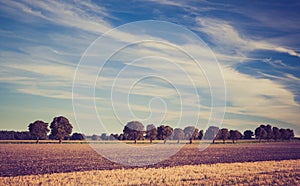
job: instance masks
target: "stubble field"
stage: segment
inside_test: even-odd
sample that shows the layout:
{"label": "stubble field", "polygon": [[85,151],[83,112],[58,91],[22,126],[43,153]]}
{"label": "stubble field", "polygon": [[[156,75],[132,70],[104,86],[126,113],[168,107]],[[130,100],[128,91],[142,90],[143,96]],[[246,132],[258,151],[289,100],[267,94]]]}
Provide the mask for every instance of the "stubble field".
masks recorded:
{"label": "stubble field", "polygon": [[66,173],[59,173],[39,175],[32,175],[12,177],[2,177],[0,180],[0,185],[51,185],[55,186],[60,185],[294,185],[292,186],[300,185],[300,167],[299,169],[300,160],[284,160],[280,161],[267,161],[257,162],[235,163],[201,164],[203,165],[188,165],[163,168],[142,168],[128,169],[106,170],[99,170],[78,172]]}

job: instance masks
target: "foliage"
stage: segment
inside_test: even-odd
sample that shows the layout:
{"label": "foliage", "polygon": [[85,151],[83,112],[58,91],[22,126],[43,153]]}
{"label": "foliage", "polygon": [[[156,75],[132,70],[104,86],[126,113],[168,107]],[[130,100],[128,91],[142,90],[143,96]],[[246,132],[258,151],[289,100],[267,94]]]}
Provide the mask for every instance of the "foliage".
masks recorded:
{"label": "foliage", "polygon": [[85,138],[85,136],[83,134],[79,133],[73,133],[71,137],[71,140],[84,140]]}
{"label": "foliage", "polygon": [[137,121],[131,121],[129,122],[128,122],[124,128],[123,132],[126,140],[134,140],[136,144],[137,139],[138,140],[142,140],[143,138],[144,130],[144,126],[141,122]]}
{"label": "foliage", "polygon": [[183,130],[180,128],[175,128],[174,130],[174,134],[173,139],[177,140],[177,144],[178,142],[179,144],[180,140],[184,139],[185,134]]}
{"label": "foliage", "polygon": [[255,130],[255,135],[258,140],[259,138],[259,142],[262,140],[260,139],[265,139],[267,137],[267,133],[264,128],[265,127],[259,126],[261,127],[257,127]]}
{"label": "foliage", "polygon": [[198,135],[199,130],[193,126],[188,126],[186,127],[185,127],[183,131],[184,131],[185,135],[185,139],[189,139],[192,140],[197,139],[199,134]]}
{"label": "foliage", "polygon": [[162,125],[158,127],[157,130],[158,134],[157,135],[157,139],[160,140],[164,140],[164,143],[166,143],[166,140],[171,136],[173,132],[173,128],[169,126]]}
{"label": "foliage", "polygon": [[198,134],[198,139],[201,140],[202,140],[202,139],[204,135],[203,130],[200,130]]}
{"label": "foliage", "polygon": [[204,137],[204,139],[209,140],[213,140],[213,144],[215,142],[215,138],[218,133],[219,129],[219,127],[213,126],[209,126],[209,127],[206,131]]}
{"label": "foliage", "polygon": [[29,131],[32,137],[36,138],[38,144],[39,140],[40,139],[47,139],[47,134],[50,130],[48,128],[48,123],[43,122],[45,121],[38,120],[34,122],[29,124],[28,129],[29,127]]}
{"label": "foliage", "polygon": [[146,131],[146,138],[150,140],[150,143],[152,143],[152,141],[156,139],[157,135],[158,134],[157,129],[153,124],[149,124],[148,126],[147,124]]}
{"label": "foliage", "polygon": [[99,140],[99,136],[95,134],[93,134],[91,138],[91,139],[97,141],[95,140]]}
{"label": "foliage", "polygon": [[230,139],[231,139],[234,144],[236,140],[241,139],[242,135],[238,130],[231,130],[229,131],[230,135]]}
{"label": "foliage", "polygon": [[244,131],[244,139],[252,139],[252,135],[253,137],[254,135],[253,131],[249,130],[245,130],[247,131]]}
{"label": "foliage", "polygon": [[73,126],[70,124],[68,119],[62,116],[58,116],[60,117],[55,117],[51,123],[50,127],[51,129],[51,133],[49,137],[51,139],[58,139],[61,144],[61,140],[68,136],[72,133]]}
{"label": "foliage", "polygon": [[216,138],[219,139],[223,140],[224,145],[225,144],[225,140],[229,138],[230,136],[230,134],[227,128],[223,128],[220,130],[219,131]]}

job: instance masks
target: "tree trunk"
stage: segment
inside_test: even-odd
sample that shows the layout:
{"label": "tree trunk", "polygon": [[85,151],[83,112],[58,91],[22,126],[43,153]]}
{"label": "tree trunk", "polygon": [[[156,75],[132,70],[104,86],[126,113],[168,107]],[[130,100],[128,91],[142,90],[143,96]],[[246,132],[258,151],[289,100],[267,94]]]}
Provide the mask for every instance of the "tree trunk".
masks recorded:
{"label": "tree trunk", "polygon": [[150,144],[152,144],[152,140],[153,141],[151,137],[150,139]]}
{"label": "tree trunk", "polygon": [[192,138],[190,138],[190,144],[192,144]]}
{"label": "tree trunk", "polygon": [[36,142],[37,145],[39,143],[39,139],[37,137]]}
{"label": "tree trunk", "polygon": [[223,144],[225,144],[225,139],[223,139]]}
{"label": "tree trunk", "polygon": [[215,139],[213,139],[213,145],[215,143]]}
{"label": "tree trunk", "polygon": [[62,144],[62,139],[59,139],[59,144]]}
{"label": "tree trunk", "polygon": [[137,139],[134,139],[134,144],[138,143],[137,142]]}
{"label": "tree trunk", "polygon": [[234,145],[235,142],[235,141],[236,140],[232,139]]}

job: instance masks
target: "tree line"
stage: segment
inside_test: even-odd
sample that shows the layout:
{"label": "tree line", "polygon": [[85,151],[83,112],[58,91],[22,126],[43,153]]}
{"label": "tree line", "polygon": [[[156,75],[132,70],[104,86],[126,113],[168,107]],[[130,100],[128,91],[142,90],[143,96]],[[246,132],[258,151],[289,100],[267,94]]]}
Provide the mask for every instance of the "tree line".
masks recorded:
{"label": "tree line", "polygon": [[162,125],[157,127],[153,124],[147,125],[145,130],[144,126],[141,122],[137,121],[129,121],[125,126],[122,134],[111,134],[108,137],[104,132],[101,136],[93,135],[91,140],[98,140],[99,138],[102,140],[133,140],[135,144],[139,140],[149,140],[151,144],[155,140],[163,140],[165,144],[167,140],[177,140],[177,143],[180,143],[180,140],[189,140],[190,143],[193,143],[193,140],[212,140],[214,144],[216,140],[222,140],[224,144],[226,140],[232,140],[232,143],[234,143],[238,140],[243,139],[253,139],[254,136],[259,142],[263,139],[268,141],[272,140],[276,141],[281,140],[291,140],[294,136],[294,131],[290,129],[285,129],[281,128],[273,127],[269,124],[265,125],[263,124],[256,128],[254,132],[250,130],[246,130],[242,133],[237,130],[230,130],[226,128],[221,128],[214,126],[210,126],[206,131],[200,130],[193,126],[188,126],[183,129],[179,128],[174,129],[170,126],[166,125]]}
{"label": "tree line", "polygon": [[84,140],[84,135],[80,133],[74,133],[71,135],[73,127],[72,125],[66,117],[62,116],[59,116],[54,118],[50,125],[51,132],[49,136],[48,134],[50,131],[48,128],[48,123],[45,122],[40,120],[36,120],[35,122],[29,124],[28,127],[28,131],[0,131],[0,140],[36,140],[36,143],[39,143],[39,140],[44,140],[48,139],[55,140],[59,140],[59,143],[61,143],[63,139],[66,140],[70,139],[71,140]]}
{"label": "tree line", "polygon": [[[294,130],[274,127],[269,124],[265,125],[263,124],[256,128],[254,132],[250,130],[246,130],[242,133],[237,130],[230,130],[226,128],[220,128],[216,126],[209,126],[205,132],[196,128],[195,126],[188,126],[183,129],[179,128],[173,128],[167,125],[161,125],[157,127],[153,124],[146,125],[146,130],[142,123],[138,121],[130,121],[124,126],[123,133],[119,134],[111,134],[108,136],[104,133],[99,136],[95,134],[91,136],[91,140],[133,140],[135,144],[139,140],[149,140],[151,144],[155,140],[163,140],[165,144],[169,140],[177,140],[177,143],[180,143],[180,140],[189,140],[189,143],[193,143],[193,140],[212,140],[213,144],[217,140],[222,140],[224,144],[226,140],[231,140],[234,144],[237,140],[244,139],[251,139],[255,136],[259,141],[264,140],[268,141],[272,140],[276,141],[281,140],[291,140],[294,136]],[[39,143],[39,140],[51,139],[52,140],[59,140],[59,144],[64,140],[83,140],[86,138],[84,134],[74,132],[71,136],[73,127],[67,118],[63,116],[59,116],[54,118],[50,125],[50,131],[48,128],[48,123],[38,120],[28,125],[28,131],[24,131],[20,132],[16,131],[0,131],[0,140],[36,140],[36,143]]]}

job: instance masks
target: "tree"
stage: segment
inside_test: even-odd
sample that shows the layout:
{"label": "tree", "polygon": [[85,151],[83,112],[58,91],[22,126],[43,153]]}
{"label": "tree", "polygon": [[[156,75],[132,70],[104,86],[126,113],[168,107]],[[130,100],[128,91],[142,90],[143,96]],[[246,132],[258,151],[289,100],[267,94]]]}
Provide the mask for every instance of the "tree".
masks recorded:
{"label": "tree", "polygon": [[93,139],[91,140],[96,140],[94,141],[99,140],[99,136],[95,134],[93,134],[91,138]]}
{"label": "tree", "polygon": [[106,133],[102,133],[100,137],[102,141],[103,140],[108,140],[109,139],[109,135],[108,137]]}
{"label": "tree", "polygon": [[294,138],[294,131],[290,129],[286,129],[288,133],[287,139],[290,140],[293,138]]}
{"label": "tree", "polygon": [[84,140],[85,138],[85,136],[83,134],[79,133],[73,133],[71,137],[71,140]]}
{"label": "tree", "polygon": [[276,141],[281,138],[281,134],[278,128],[277,127],[273,127],[272,131],[273,129],[273,139]]}
{"label": "tree", "polygon": [[254,134],[251,130],[247,130],[245,131],[244,132],[244,139],[252,139],[252,137]]}
{"label": "tree", "polygon": [[219,131],[217,135],[217,138],[220,139],[222,139],[223,140],[223,144],[225,144],[225,140],[229,138],[230,136],[230,134],[227,128],[223,128],[220,130]]}
{"label": "tree", "polygon": [[73,127],[70,123],[68,119],[62,116],[58,116],[60,117],[55,117],[51,123],[50,128],[51,128],[51,132],[50,137],[52,139],[58,139],[60,144],[61,142],[62,144],[62,139],[64,139],[64,137],[69,136],[72,132]]}
{"label": "tree", "polygon": [[152,144],[152,141],[156,139],[157,133],[157,129],[153,124],[149,124],[148,126],[147,124],[146,131],[146,138],[150,140],[150,144]]}
{"label": "tree", "polygon": [[184,139],[185,134],[183,130],[180,128],[175,128],[174,131],[174,137],[173,138],[178,141],[177,142],[179,145],[180,140]]}
{"label": "tree", "polygon": [[203,131],[204,130],[200,130],[198,134],[198,139],[201,140],[202,140],[203,136],[204,136]]}
{"label": "tree", "polygon": [[171,136],[173,132],[173,128],[169,126],[166,126],[162,125],[157,128],[158,135],[157,133],[157,138],[160,140],[164,140],[164,144],[166,143],[167,139],[167,138]]}
{"label": "tree", "polygon": [[137,121],[132,121],[128,122],[124,128],[123,132],[126,137],[127,135],[127,140],[134,140],[135,145],[137,142],[137,140],[139,140],[143,139],[144,130],[144,126],[141,122]]}
{"label": "tree", "polygon": [[264,128],[267,134],[266,138],[268,142],[269,141],[273,138],[273,133],[271,125],[267,124],[269,125],[264,126],[266,127]]}
{"label": "tree", "polygon": [[230,135],[230,139],[232,139],[233,143],[236,143],[234,142],[242,137],[242,134],[237,130],[231,130],[229,131]]}
{"label": "tree", "polygon": [[218,133],[219,129],[219,127],[213,126],[209,126],[209,127],[206,131],[204,137],[204,139],[209,140],[213,140],[213,143],[215,143],[215,138]]}
{"label": "tree", "polygon": [[256,128],[255,131],[255,135],[258,140],[259,138],[259,142],[261,142],[261,139],[265,139],[267,137],[267,133],[262,125],[261,126]]}
{"label": "tree", "polygon": [[190,140],[190,144],[192,144],[192,140],[197,139],[199,134],[198,133],[198,129],[193,126],[187,126],[189,127],[185,127],[183,131],[184,131],[185,135],[185,138]]}
{"label": "tree", "polygon": [[39,140],[42,139],[47,139],[47,134],[50,130],[48,128],[48,123],[46,123],[40,120],[38,120],[34,122],[29,124],[28,126],[30,134],[30,135],[36,139],[36,143],[39,143]]}

